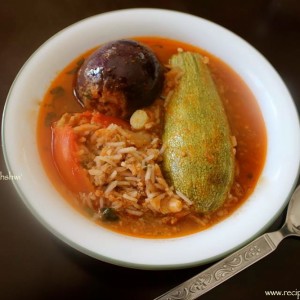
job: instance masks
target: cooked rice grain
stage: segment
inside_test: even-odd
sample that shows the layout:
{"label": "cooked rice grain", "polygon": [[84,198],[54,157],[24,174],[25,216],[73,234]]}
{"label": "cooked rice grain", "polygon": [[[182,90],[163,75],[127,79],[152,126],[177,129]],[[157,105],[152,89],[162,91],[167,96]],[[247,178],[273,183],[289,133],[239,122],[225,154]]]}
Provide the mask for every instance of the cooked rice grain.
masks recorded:
{"label": "cooked rice grain", "polygon": [[[91,129],[88,134],[84,133],[85,139],[78,140],[83,151],[79,151],[79,160],[83,161],[84,156],[93,157],[88,163],[88,172],[96,189],[94,193],[80,195],[81,201],[90,207],[102,208],[105,207],[111,207],[120,212],[127,213],[131,215],[140,216],[149,211],[166,215],[174,212],[175,210],[171,202],[175,199],[180,202],[176,208],[176,212],[182,210],[191,205],[191,201],[169,186],[163,176],[160,165],[162,161],[162,155],[164,147],[160,138],[155,132],[151,133],[144,131],[134,132],[111,123],[107,128],[101,128],[84,124],[80,124],[77,128],[78,133]],[[160,115],[154,112],[153,115]]]}

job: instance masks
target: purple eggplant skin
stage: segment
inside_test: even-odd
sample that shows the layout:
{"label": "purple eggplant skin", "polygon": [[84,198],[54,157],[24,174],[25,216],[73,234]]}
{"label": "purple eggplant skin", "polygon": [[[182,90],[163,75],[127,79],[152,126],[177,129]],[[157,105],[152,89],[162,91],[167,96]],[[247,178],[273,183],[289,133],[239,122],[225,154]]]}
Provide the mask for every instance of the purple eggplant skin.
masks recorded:
{"label": "purple eggplant skin", "polygon": [[155,55],[148,47],[134,40],[117,40],[105,44],[88,57],[79,69],[75,83],[75,94],[81,105],[88,109],[95,109],[104,114],[127,118],[137,109],[148,106],[159,96],[162,90],[164,82],[164,68]]}

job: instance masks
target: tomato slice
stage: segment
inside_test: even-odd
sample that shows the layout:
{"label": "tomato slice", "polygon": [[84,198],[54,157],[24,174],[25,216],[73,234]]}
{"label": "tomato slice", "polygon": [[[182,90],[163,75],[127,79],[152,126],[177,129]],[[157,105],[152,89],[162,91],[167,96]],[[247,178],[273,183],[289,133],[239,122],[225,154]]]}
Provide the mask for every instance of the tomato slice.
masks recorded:
{"label": "tomato slice", "polygon": [[[81,192],[85,193],[94,192],[94,187],[89,178],[87,170],[82,167],[77,156],[79,149],[77,142],[77,137],[71,126],[67,125],[63,126],[52,126],[52,152],[55,164],[61,176],[70,190],[75,193]],[[81,117],[86,119],[92,123],[100,124],[104,127],[106,127],[113,123],[120,126],[127,128],[129,127],[128,123],[121,119],[115,117],[111,117],[98,113],[93,113],[88,111],[81,114]]]}
{"label": "tomato slice", "polygon": [[74,193],[84,192],[86,193],[91,192],[95,189],[89,179],[87,171],[82,167],[76,156],[77,151],[79,150],[76,141],[76,137],[73,130],[70,126],[64,126],[62,127],[53,127],[53,140],[52,147],[53,157],[57,168],[61,176],[64,180],[67,185]]}

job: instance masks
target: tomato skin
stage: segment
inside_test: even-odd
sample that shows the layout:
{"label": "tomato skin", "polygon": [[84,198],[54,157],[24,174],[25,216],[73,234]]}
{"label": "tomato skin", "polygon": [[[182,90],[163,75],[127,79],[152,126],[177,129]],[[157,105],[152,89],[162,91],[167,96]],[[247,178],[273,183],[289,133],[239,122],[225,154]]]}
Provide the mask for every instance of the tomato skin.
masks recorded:
{"label": "tomato skin", "polygon": [[126,121],[117,117],[112,116],[108,116],[103,114],[99,112],[86,111],[81,114],[81,118],[83,118],[87,120],[90,123],[98,124],[104,127],[108,127],[111,124],[115,124],[124,128],[125,128],[129,129],[130,127],[129,123]]}
{"label": "tomato skin", "polygon": [[[52,127],[52,154],[57,169],[63,179],[70,190],[75,193],[88,193],[94,191],[94,187],[90,180],[87,170],[82,167],[78,158],[77,154],[80,149],[77,143],[77,137],[70,125],[58,126],[55,123]],[[80,117],[90,123],[98,124],[103,127],[107,127],[112,123],[125,128],[130,128],[129,124],[125,121],[116,117],[106,116],[97,112],[86,111],[82,113]]]}
{"label": "tomato skin", "polygon": [[110,116],[106,116],[100,113],[94,113],[92,118],[91,121],[102,125],[105,127],[107,127],[111,124],[115,124],[124,128],[128,128],[130,127],[128,123],[124,120],[116,117]]}
{"label": "tomato skin", "polygon": [[76,143],[76,138],[75,134],[70,126],[66,126],[62,127],[54,127],[52,133],[53,133],[52,144],[52,151],[54,160],[57,168],[61,176],[65,182],[72,192],[77,193],[81,192],[86,193],[92,192],[94,188],[88,177],[87,171],[82,167],[81,167],[80,163],[76,157],[76,154],[79,149]]}

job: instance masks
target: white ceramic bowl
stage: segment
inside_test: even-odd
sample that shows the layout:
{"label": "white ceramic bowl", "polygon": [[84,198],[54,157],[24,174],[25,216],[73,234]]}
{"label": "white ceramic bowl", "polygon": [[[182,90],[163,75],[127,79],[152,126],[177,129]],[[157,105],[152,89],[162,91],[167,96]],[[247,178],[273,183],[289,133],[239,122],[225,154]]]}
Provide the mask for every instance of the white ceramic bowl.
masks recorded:
{"label": "white ceramic bowl", "polygon": [[[3,118],[3,150],[9,172],[14,175],[21,175],[21,180],[14,181],[15,186],[25,204],[40,221],[52,232],[68,244],[82,252],[101,260],[124,266],[146,269],[161,269],[185,267],[202,264],[219,258],[244,244],[268,227],[283,209],[296,182],[300,158],[300,134],[298,118],[294,104],[286,87],[277,73],[261,54],[246,42],[231,32],[211,22],[194,16],[172,11],[153,9],[132,9],[106,13],[83,20],[63,30],[50,39],[33,54],[18,74],[8,95]],[[36,134],[37,118],[39,103],[51,82],[62,68],[85,51],[107,41],[132,36],[163,36],[195,45],[207,50],[227,63],[241,76],[255,95],[263,115],[267,129],[268,142],[267,159],[260,179],[251,197],[231,216],[222,222],[202,232],[184,237],[169,239],[141,239],[118,234],[102,228],[85,218],[72,208],[54,188],[42,166],[37,149]]]}

